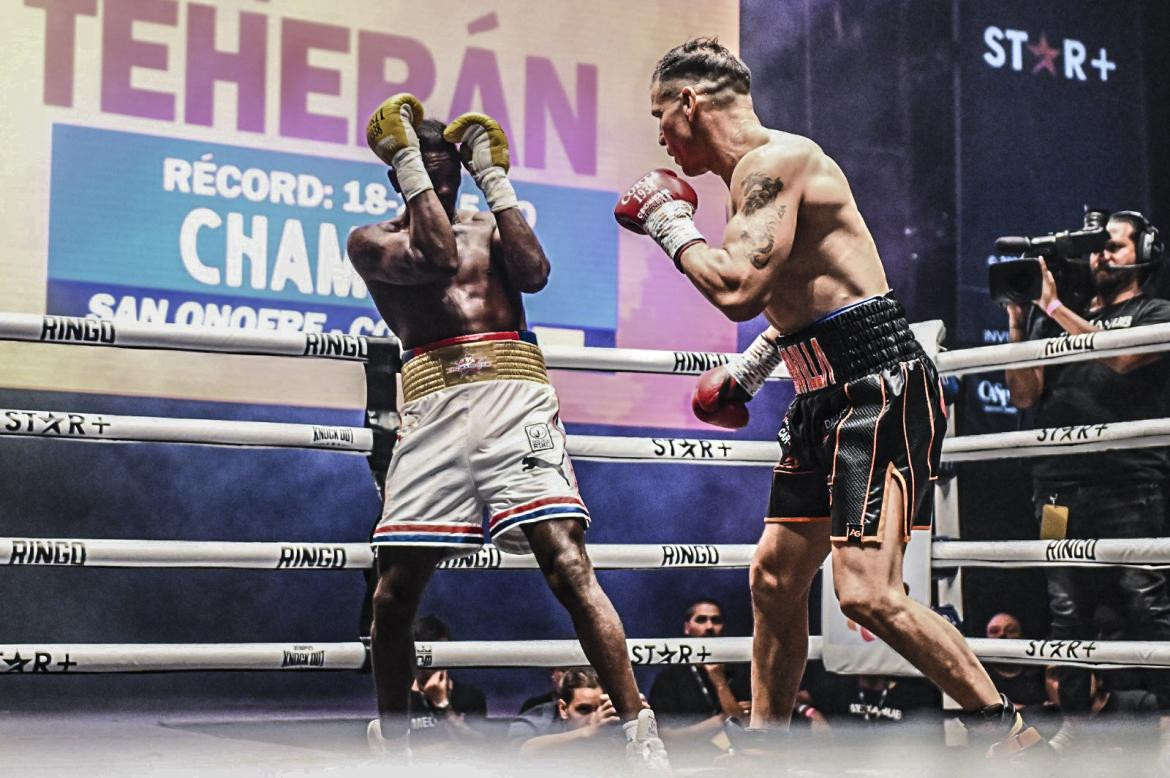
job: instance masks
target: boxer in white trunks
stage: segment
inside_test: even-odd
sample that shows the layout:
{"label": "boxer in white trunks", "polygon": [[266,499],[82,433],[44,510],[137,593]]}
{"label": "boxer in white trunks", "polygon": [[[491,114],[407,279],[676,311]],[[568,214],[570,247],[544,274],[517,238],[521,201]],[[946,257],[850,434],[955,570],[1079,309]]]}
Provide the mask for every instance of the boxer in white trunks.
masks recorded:
{"label": "boxer in white trunks", "polygon": [[[491,541],[506,553],[534,553],[549,586],[569,613],[585,653],[625,724],[627,757],[644,767],[669,769],[652,712],[643,706],[629,662],[621,620],[597,581],[583,542],[589,514],[578,492],[558,408],[535,337],[527,329],[521,294],[539,292],[547,282],[550,262],[523,215],[508,177],[508,140],[497,122],[482,114],[464,114],[447,126],[423,118],[423,106],[409,93],[389,97],[371,117],[366,133],[371,149],[391,167],[389,178],[407,205],[399,217],[353,230],[348,241],[348,255],[366,284],[381,315],[404,344],[402,423],[387,475],[384,512],[371,538],[378,558],[378,581],[373,598],[372,659],[380,717],[369,725],[371,744],[388,753],[409,754],[409,694],[416,657],[410,631],[424,589],[439,561],[477,551],[484,542],[481,515],[488,508]],[[456,210],[462,164],[485,195],[490,212]]]}

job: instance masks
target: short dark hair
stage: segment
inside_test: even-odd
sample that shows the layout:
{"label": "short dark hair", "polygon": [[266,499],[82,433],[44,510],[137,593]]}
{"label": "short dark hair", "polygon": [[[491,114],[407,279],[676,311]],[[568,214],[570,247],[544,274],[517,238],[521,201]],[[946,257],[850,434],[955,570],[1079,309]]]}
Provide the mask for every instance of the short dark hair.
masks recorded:
{"label": "short dark hair", "polygon": [[684,621],[689,621],[693,616],[695,611],[699,605],[707,604],[712,605],[719,609],[721,615],[723,612],[723,608],[719,602],[710,598],[703,598],[693,601],[687,608],[684,614]]}
{"label": "short dark hair", "polygon": [[595,670],[590,667],[575,667],[566,669],[557,688],[557,698],[567,705],[571,702],[575,690],[581,688],[601,688],[600,680]]}
{"label": "short dark hair", "polygon": [[729,88],[736,93],[745,95],[750,92],[751,78],[750,70],[743,61],[718,41],[717,37],[702,37],[689,40],[667,52],[658,62],[653,73],[652,81],[662,84],[681,79],[704,80],[715,82],[708,91],[719,92]]}
{"label": "short dark hair", "polygon": [[1137,238],[1148,226],[1148,221],[1134,212],[1124,211],[1110,214],[1109,221],[1125,223],[1131,225],[1131,239],[1134,241],[1136,249]]}
{"label": "short dark hair", "polygon": [[417,619],[413,626],[413,637],[414,641],[430,642],[451,640],[451,634],[448,625],[435,615],[428,615]]}
{"label": "short dark hair", "polygon": [[416,131],[420,144],[420,150],[425,153],[448,153],[458,161],[459,153],[455,145],[445,140],[442,135],[446,128],[446,124],[436,119],[429,118],[422,121]]}

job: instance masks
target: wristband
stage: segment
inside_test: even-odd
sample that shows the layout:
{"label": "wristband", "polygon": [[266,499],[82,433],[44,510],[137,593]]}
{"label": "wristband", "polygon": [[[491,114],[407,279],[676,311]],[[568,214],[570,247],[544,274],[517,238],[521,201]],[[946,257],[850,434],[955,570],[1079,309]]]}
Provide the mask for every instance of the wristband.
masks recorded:
{"label": "wristband", "polygon": [[705,242],[705,239],[692,220],[694,208],[689,202],[672,200],[657,208],[647,217],[644,226],[645,232],[656,241],[675,263],[677,268],[682,272],[679,256],[686,247],[696,242]]}
{"label": "wristband", "polygon": [[727,369],[738,385],[752,396],[758,393],[767,378],[782,361],[776,343],[770,340],[762,332],[746,350],[729,361]]}
{"label": "wristband", "polygon": [[1054,299],[1044,309],[1046,314],[1051,318],[1055,312],[1065,305],[1058,299]]}
{"label": "wristband", "polygon": [[498,212],[518,206],[518,200],[513,187],[502,167],[493,165],[474,175],[477,185],[483,193],[491,211]]}
{"label": "wristband", "polygon": [[433,185],[423,163],[419,147],[407,146],[395,153],[391,161],[404,201],[407,202],[426,191],[433,189]]}

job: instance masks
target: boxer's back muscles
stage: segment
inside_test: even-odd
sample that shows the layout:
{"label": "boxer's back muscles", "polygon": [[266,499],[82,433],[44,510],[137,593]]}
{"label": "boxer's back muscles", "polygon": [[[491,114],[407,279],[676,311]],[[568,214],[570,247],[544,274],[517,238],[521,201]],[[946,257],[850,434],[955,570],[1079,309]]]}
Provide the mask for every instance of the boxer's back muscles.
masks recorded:
{"label": "boxer's back muscles", "polygon": [[494,218],[490,213],[459,211],[451,228],[455,235],[456,257],[429,257],[412,246],[407,222],[404,217],[358,228],[349,237],[348,250],[351,260],[366,284],[382,317],[407,348],[456,336],[483,332],[517,330],[526,327],[520,292],[509,279],[501,255],[502,251]]}
{"label": "boxer's back muscles", "polygon": [[[771,130],[767,143],[747,153],[736,165],[730,183],[732,214],[724,234],[724,249],[741,263],[742,283],[755,299],[765,299],[764,316],[781,332],[793,332],[821,316],[856,301],[888,291],[885,274],[873,240],[856,205],[848,183],[840,167],[813,142],[805,137]],[[749,266],[742,266],[745,257]]]}

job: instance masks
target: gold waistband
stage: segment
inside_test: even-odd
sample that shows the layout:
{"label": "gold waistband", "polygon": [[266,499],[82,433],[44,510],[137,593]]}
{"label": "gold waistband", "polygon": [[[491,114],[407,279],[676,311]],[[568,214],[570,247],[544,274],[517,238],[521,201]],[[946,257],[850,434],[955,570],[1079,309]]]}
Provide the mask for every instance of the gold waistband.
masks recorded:
{"label": "gold waistband", "polygon": [[493,380],[524,380],[545,384],[549,383],[543,355],[537,346],[522,340],[494,340],[455,344],[425,352],[412,358],[403,365],[401,374],[405,401],[410,402],[447,387]]}

